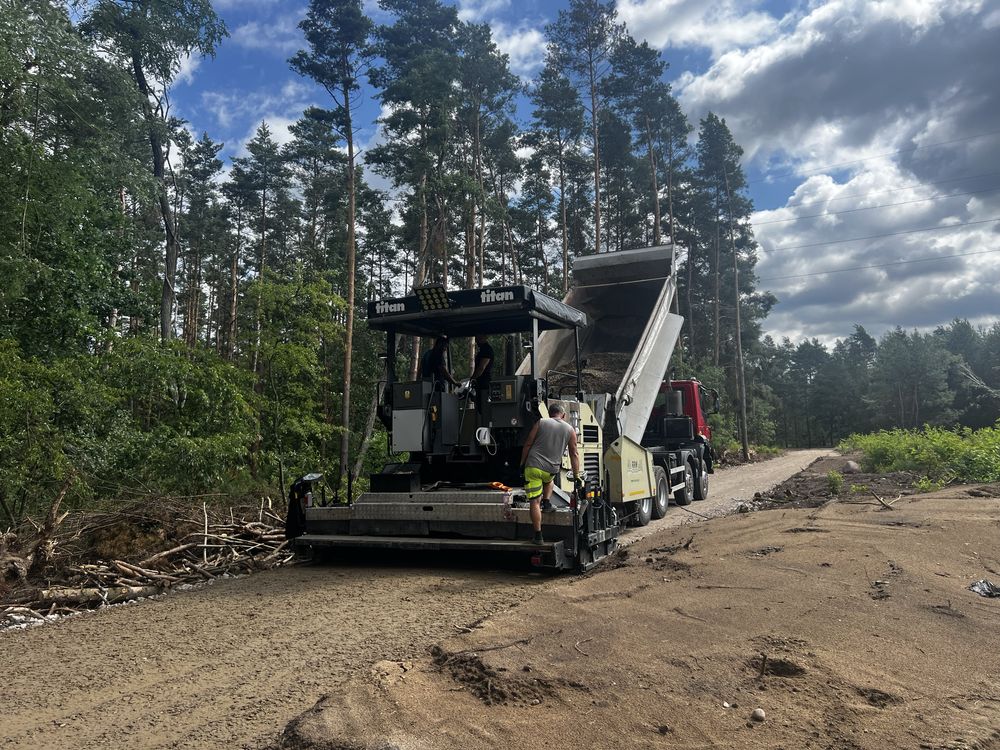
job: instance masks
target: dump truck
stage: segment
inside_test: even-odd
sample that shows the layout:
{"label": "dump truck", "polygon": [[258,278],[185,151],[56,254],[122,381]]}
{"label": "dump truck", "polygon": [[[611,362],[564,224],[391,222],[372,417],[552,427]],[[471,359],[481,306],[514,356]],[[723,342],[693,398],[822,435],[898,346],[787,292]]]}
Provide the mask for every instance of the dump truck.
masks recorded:
{"label": "dump truck", "polygon": [[[534,565],[547,568],[588,570],[616,549],[624,525],[644,525],[666,513],[671,497],[680,505],[707,496],[712,457],[707,413],[716,407],[696,380],[664,380],[683,320],[669,310],[676,294],[675,249],[669,245],[578,258],[574,264],[574,286],[562,301],[523,285],[454,290],[437,285],[418,287],[408,296],[369,302],[368,327],[386,334],[386,364],[378,415],[388,434],[390,455],[383,469],[370,477],[369,488],[353,502],[295,508],[303,520],[295,542],[301,547],[430,550],[490,550],[528,556]],[[504,340],[504,362],[495,362],[487,398],[473,398],[468,388],[447,389],[429,379],[400,379],[397,346],[403,335],[453,341],[478,336]],[[533,426],[554,403],[560,404],[577,435],[578,458],[588,480],[581,486],[573,483],[568,455],[555,479],[551,512],[543,513],[543,543],[535,542],[519,464],[523,446]],[[588,368],[593,359],[622,365],[598,381]],[[519,349],[527,354],[517,363]]]}

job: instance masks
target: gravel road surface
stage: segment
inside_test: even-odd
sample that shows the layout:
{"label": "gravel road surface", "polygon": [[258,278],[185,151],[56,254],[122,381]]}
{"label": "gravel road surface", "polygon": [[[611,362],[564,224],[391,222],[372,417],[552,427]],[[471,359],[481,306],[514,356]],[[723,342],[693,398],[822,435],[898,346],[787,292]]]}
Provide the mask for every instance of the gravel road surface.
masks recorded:
{"label": "gravel road surface", "polygon": [[630,530],[622,540],[623,546],[627,546],[662,530],[727,514],[742,502],[753,498],[755,493],[767,491],[800,471],[817,459],[831,454],[830,449],[795,450],[779,457],[758,463],[719,470],[709,477],[709,496],[705,501],[695,502],[683,508],[672,505],[664,518],[651,523],[643,528]]}
{"label": "gravel road surface", "polygon": [[[453,559],[418,568],[407,567],[406,561],[293,567],[215,583],[205,588],[71,618],[43,627],[0,633],[0,749],[53,748],[253,748],[273,738],[287,722],[358,671],[381,659],[403,660],[425,654],[430,645],[487,616],[518,604],[551,579],[526,571],[496,570],[489,560],[455,565]],[[741,501],[790,477],[825,451],[799,451],[759,464],[720,471],[713,478],[709,499],[688,507],[705,516],[722,515]],[[628,544],[670,526],[699,521],[700,517],[672,507],[666,518],[626,535]]]}

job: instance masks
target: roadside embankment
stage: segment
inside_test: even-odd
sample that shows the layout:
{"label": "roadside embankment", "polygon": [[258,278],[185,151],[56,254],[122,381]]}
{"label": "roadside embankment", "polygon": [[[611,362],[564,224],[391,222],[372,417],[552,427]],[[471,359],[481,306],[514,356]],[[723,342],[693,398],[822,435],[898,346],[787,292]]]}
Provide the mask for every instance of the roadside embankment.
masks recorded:
{"label": "roadside embankment", "polygon": [[[828,748],[994,748],[1000,746],[1000,665],[994,657],[1000,600],[983,598],[967,589],[972,580],[1000,576],[1000,557],[995,542],[1000,519],[1000,500],[972,488],[952,488],[942,492],[900,498],[889,511],[875,501],[740,514],[659,533],[634,544],[596,574],[552,582],[525,604],[484,621],[471,632],[446,639],[417,661],[380,661],[288,726],[279,748],[422,748],[653,747]],[[757,708],[764,711],[764,722],[751,719]]]}

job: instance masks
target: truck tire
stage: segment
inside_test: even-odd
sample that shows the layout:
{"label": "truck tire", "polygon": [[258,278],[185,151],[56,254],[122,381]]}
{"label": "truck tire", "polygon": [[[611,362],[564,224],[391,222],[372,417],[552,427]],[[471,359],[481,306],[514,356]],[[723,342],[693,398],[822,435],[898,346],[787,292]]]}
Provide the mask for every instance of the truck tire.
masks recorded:
{"label": "truck tire", "polygon": [[692,501],[694,496],[695,484],[692,470],[690,464],[686,463],[683,464],[684,470],[684,486],[673,494],[676,505],[683,506],[689,505]]}
{"label": "truck tire", "polygon": [[697,478],[694,483],[694,488],[693,497],[695,501],[699,501],[707,499],[709,491],[709,482],[708,475],[705,464],[702,462],[700,465],[700,470]]}
{"label": "truck tire", "polygon": [[655,493],[652,504],[652,518],[657,519],[661,519],[666,515],[669,503],[669,486],[665,470],[659,466],[655,466],[653,472],[655,487]]}
{"label": "truck tire", "polygon": [[652,517],[654,501],[653,498],[643,498],[635,503],[636,510],[633,516],[632,525],[639,527],[643,527],[649,524]]}

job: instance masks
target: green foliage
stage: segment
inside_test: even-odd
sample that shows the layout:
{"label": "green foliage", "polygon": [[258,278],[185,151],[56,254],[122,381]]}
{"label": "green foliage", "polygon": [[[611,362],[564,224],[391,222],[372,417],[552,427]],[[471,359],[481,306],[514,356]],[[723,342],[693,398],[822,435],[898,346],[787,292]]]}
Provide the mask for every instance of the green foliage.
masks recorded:
{"label": "green foliage", "polygon": [[139,102],[126,76],[81,39],[71,25],[66,9],[59,3],[39,3],[6,3],[0,17],[0,250],[0,337],[12,337],[31,350],[47,357],[68,355],[103,335],[102,330],[113,308],[130,305],[130,295],[120,286],[117,269],[141,239],[123,212],[124,195],[147,195],[149,184],[132,144],[138,132],[134,112]]}
{"label": "green foliage", "polygon": [[226,482],[244,478],[248,449],[255,435],[254,396],[248,374],[202,349],[189,349],[178,343],[159,345],[144,339],[132,339],[124,342],[103,358],[101,380],[106,383],[125,428],[112,469],[113,478],[125,486],[134,486],[135,481],[163,492],[193,492],[206,487],[221,488]]}
{"label": "green foliage", "polygon": [[839,495],[843,487],[843,475],[835,470],[831,470],[826,475],[828,490],[835,495]]}
{"label": "green foliage", "polygon": [[928,492],[935,491],[942,488],[945,484],[945,480],[933,480],[928,477],[924,476],[913,483],[913,485],[919,492]]}
{"label": "green foliage", "polygon": [[763,444],[757,444],[753,446],[753,451],[758,458],[771,458],[779,456],[783,453],[781,448],[776,446]]}
{"label": "green foliage", "polygon": [[924,475],[928,482],[953,479],[965,482],[1000,482],[1000,425],[994,427],[975,430],[970,428],[951,430],[939,427],[927,426],[919,430],[897,429],[862,435],[855,433],[840,443],[839,449],[843,451],[860,451],[863,455],[863,467],[870,472],[911,471]]}
{"label": "green foliage", "polygon": [[989,329],[973,328],[967,321],[957,320],[928,334],[898,329],[887,332],[878,342],[861,326],[830,349],[818,341],[801,342],[797,346],[786,340],[778,344],[766,337],[748,355],[748,383],[759,378],[768,384],[760,397],[770,403],[779,441],[790,446],[832,445],[853,433],[864,433],[876,429],[915,429],[922,425],[986,427],[1000,418],[1000,323]]}
{"label": "green foliage", "polygon": [[112,0],[98,0],[87,7],[89,12],[82,25],[83,32],[99,39],[111,42],[113,50],[122,57],[126,66],[131,66],[134,60],[157,81],[169,85],[180,70],[182,59],[189,55],[214,55],[216,47],[227,34],[224,23],[215,13],[209,0],[146,0],[140,3]]}
{"label": "green foliage", "polygon": [[11,524],[50,501],[57,485],[72,471],[79,477],[68,502],[125,492],[194,492],[206,488],[218,488],[245,475],[247,453],[255,432],[250,381],[246,373],[206,352],[177,345],[162,346],[140,338],[123,342],[103,357],[77,356],[50,363],[24,356],[13,341],[0,342],[0,511]]}
{"label": "green foliage", "polygon": [[250,294],[260,295],[262,319],[267,322],[262,329],[260,348],[261,397],[259,403],[260,434],[259,455],[254,458],[260,464],[259,475],[277,477],[280,465],[303,473],[319,468],[329,473],[334,469],[329,448],[340,433],[333,423],[331,412],[338,374],[324,365],[329,361],[330,351],[342,343],[344,328],[336,321],[345,304],[333,291],[327,282],[298,268],[291,280],[280,280],[268,275],[265,280],[256,282]]}
{"label": "green foliage", "polygon": [[852,483],[849,488],[850,494],[868,494],[870,490],[869,485],[865,484],[856,484]]}

